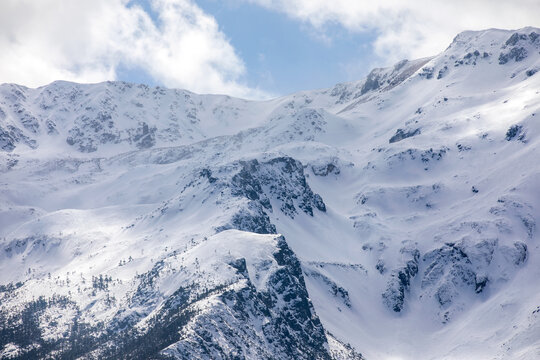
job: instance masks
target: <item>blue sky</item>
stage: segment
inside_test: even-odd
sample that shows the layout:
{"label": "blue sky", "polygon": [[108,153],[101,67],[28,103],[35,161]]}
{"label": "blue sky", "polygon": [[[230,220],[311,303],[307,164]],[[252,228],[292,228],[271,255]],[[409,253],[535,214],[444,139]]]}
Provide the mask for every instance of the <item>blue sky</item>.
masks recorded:
{"label": "blue sky", "polygon": [[339,82],[360,80],[374,67],[388,66],[400,60],[436,55],[448,46],[458,32],[491,28],[517,29],[526,26],[540,26],[540,1],[536,0],[399,0],[160,0],[94,0],[90,1],[50,0],[31,1],[1,0],[0,9],[0,83],[15,83],[31,87],[42,86],[56,80],[90,83],[112,80],[119,80],[186,89],[200,93],[217,93],[253,99],[267,98],[306,89],[329,87]]}
{"label": "blue sky", "polygon": [[[243,79],[249,87],[262,89],[271,94],[280,95],[308,89],[329,87],[339,82],[359,80],[369,72],[373,66],[385,63],[374,53],[372,44],[376,37],[370,32],[352,32],[338,24],[329,24],[322,30],[316,29],[312,26],[298,21],[281,13],[273,11],[252,3],[243,3],[212,0],[198,0],[194,2],[205,12],[215,18],[219,26],[246,66],[246,72]],[[119,80],[145,83],[155,85],[159,84],[141,68],[127,68],[121,65],[117,72]],[[131,2],[142,7],[152,18],[158,24],[160,19],[146,0],[137,0]]]}
{"label": "blue sky", "polygon": [[245,63],[247,68],[247,81],[249,86],[262,88],[273,93],[283,94],[301,90],[331,86],[338,82],[357,80],[366,75],[376,60],[371,44],[375,38],[369,33],[352,33],[338,24],[326,26],[324,33],[319,33],[310,25],[301,23],[284,15],[253,4],[236,4],[213,0],[205,0],[196,2],[204,10],[215,17],[220,27]]}

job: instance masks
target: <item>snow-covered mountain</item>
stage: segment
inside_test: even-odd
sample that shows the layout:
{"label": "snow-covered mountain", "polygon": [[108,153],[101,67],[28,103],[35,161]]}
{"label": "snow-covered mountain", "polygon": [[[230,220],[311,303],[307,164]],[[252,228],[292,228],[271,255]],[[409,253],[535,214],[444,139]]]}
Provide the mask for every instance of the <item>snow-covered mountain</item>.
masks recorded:
{"label": "snow-covered mountain", "polygon": [[259,102],[118,82],[87,85],[59,81],[35,90],[12,84],[0,85],[0,358],[348,359],[540,359],[540,251],[537,225],[540,213],[540,29],[526,28],[515,31],[493,30],[460,33],[445,52],[432,58],[401,62],[390,68],[376,69],[360,81]]}

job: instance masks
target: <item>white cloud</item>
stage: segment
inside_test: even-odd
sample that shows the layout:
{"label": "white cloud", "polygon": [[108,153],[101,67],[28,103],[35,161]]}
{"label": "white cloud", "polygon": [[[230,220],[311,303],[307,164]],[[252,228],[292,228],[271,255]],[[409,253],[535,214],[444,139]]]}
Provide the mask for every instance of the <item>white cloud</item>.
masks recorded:
{"label": "white cloud", "polygon": [[526,26],[540,26],[540,0],[430,0],[332,0],[243,0],[261,5],[267,8],[285,13],[291,17],[310,24],[318,31],[324,31],[325,26],[337,23],[354,32],[374,31],[376,35],[374,46],[376,53],[388,62],[392,62],[405,58],[416,58],[435,55],[445,49],[457,33],[466,30],[478,30],[490,28],[501,28],[514,29]]}
{"label": "white cloud", "polygon": [[130,4],[128,0],[2,0],[0,7],[0,82],[12,82],[30,86],[39,86],[60,79],[82,82],[96,82],[115,79],[117,69],[121,66],[142,69],[158,82],[166,86],[184,88],[198,92],[223,93],[246,97],[263,97],[263,92],[248,87],[240,81],[245,74],[244,64],[218,26],[214,18],[205,13],[191,0],[150,0],[152,8],[159,19],[155,22],[141,7]]}
{"label": "white cloud", "polygon": [[[12,82],[30,86],[38,86],[60,79],[82,82],[94,82],[116,79],[119,68],[141,69],[157,82],[169,87],[185,88],[197,92],[225,93],[245,97],[260,97],[266,95],[261,91],[250,88],[242,81],[246,74],[244,63],[223,33],[213,17],[205,13],[195,4],[195,0],[148,0],[158,19],[157,23],[139,6],[131,5],[128,0],[0,0],[0,82]],[[398,0],[228,0],[252,2],[283,13],[313,27],[318,37],[324,39],[332,35],[324,33],[328,24],[339,24],[353,32],[375,32],[374,50],[388,64],[404,58],[415,58],[433,55],[443,50],[457,33],[466,29],[503,28],[519,28],[527,25],[540,26],[540,0],[416,0],[412,1]]]}

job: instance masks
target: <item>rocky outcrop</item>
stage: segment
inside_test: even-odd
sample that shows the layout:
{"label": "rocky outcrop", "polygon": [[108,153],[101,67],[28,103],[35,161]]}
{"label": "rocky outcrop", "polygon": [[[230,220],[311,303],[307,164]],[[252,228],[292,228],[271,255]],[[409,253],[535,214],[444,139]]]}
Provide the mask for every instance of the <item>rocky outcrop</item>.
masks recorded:
{"label": "rocky outcrop", "polygon": [[[528,57],[528,52],[526,47],[531,46],[538,48],[540,47],[540,43],[538,39],[540,35],[535,32],[531,32],[530,34],[519,33],[515,33],[504,43],[503,50],[500,54],[498,60],[501,65],[508,63],[510,60],[514,60],[515,62],[519,62],[523,60]],[[504,50],[508,48],[508,50]]]}
{"label": "rocky outcrop", "polygon": [[522,142],[525,142],[525,132],[522,125],[512,125],[507,131],[505,137],[506,141],[510,141],[515,139]]}
{"label": "rocky outcrop", "polygon": [[419,128],[406,130],[399,128],[401,129],[397,129],[395,135],[394,135],[389,139],[389,143],[393,143],[398,142],[404,139],[418,135],[422,132]]}
{"label": "rocky outcrop", "polygon": [[402,253],[410,255],[410,260],[407,261],[403,267],[396,270],[392,273],[386,289],[382,295],[384,304],[390,309],[396,312],[401,312],[404,308],[405,302],[405,298],[410,289],[412,279],[418,274],[418,265],[420,256],[420,252],[415,249],[411,250],[403,249]]}
{"label": "rocky outcrop", "polygon": [[[92,306],[82,309],[68,297],[41,298],[28,303],[18,311],[0,310],[0,349],[9,344],[17,349],[14,358],[43,358],[51,356],[62,358],[95,357],[110,359],[121,357],[140,359],[167,357],[182,359],[202,358],[227,359],[331,359],[326,335],[308,296],[300,264],[283,237],[268,236],[255,240],[263,246],[259,249],[266,255],[262,257],[236,257],[224,254],[210,260],[208,264],[200,264],[197,259],[206,252],[220,246],[229,239],[235,252],[249,244],[249,235],[234,231],[220,235],[219,239],[211,239],[192,250],[196,265],[186,267],[187,263],[179,263],[181,270],[191,276],[177,284],[176,290],[165,295],[159,290],[163,284],[175,280],[169,269],[178,261],[171,257],[159,262],[148,272],[137,277],[138,286],[128,302],[109,296],[109,289],[115,285],[106,277],[94,282],[94,297],[109,308],[118,308],[115,316],[95,325],[85,323],[82,319],[99,310]],[[62,332],[49,337],[43,336],[48,323],[44,319],[57,317],[57,325],[65,328]],[[1,287],[0,292],[3,299],[17,291],[24,284],[16,284],[11,287]],[[12,326],[13,322],[21,325]]]}
{"label": "rocky outcrop", "polygon": [[307,183],[302,163],[290,157],[278,157],[261,163],[256,159],[239,163],[240,171],[232,177],[231,186],[231,192],[233,196],[241,196],[258,203],[267,211],[273,211],[270,199],[279,204],[281,212],[293,219],[301,211],[313,217],[315,209],[322,212],[326,212],[326,207],[321,197],[313,192]]}

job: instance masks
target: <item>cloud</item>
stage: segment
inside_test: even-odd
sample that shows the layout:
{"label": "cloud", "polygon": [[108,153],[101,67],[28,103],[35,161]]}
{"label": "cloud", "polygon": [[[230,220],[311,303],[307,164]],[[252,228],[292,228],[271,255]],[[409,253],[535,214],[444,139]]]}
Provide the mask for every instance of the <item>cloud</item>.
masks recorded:
{"label": "cloud", "polygon": [[169,87],[185,88],[193,91],[207,93],[224,93],[244,97],[261,97],[265,95],[262,91],[250,88],[241,82],[246,72],[244,64],[218,26],[214,18],[205,13],[191,0],[150,0],[153,17],[141,7],[127,0],[82,0],[78,1],[62,0],[3,0],[0,5],[0,82],[12,82],[34,87],[46,84],[59,79],[81,82],[96,82],[116,79],[118,68],[131,68],[143,70],[157,82]]}
{"label": "cloud", "polygon": [[245,0],[288,15],[293,18],[309,24],[319,32],[329,25],[338,24],[354,32],[371,32],[375,33],[374,48],[376,53],[388,63],[405,58],[417,58],[435,55],[445,49],[457,33],[466,30],[480,30],[490,28],[501,28],[514,29],[526,26],[540,26],[540,1],[536,0],[414,0],[410,1],[398,0],[357,1],[345,0]]}

